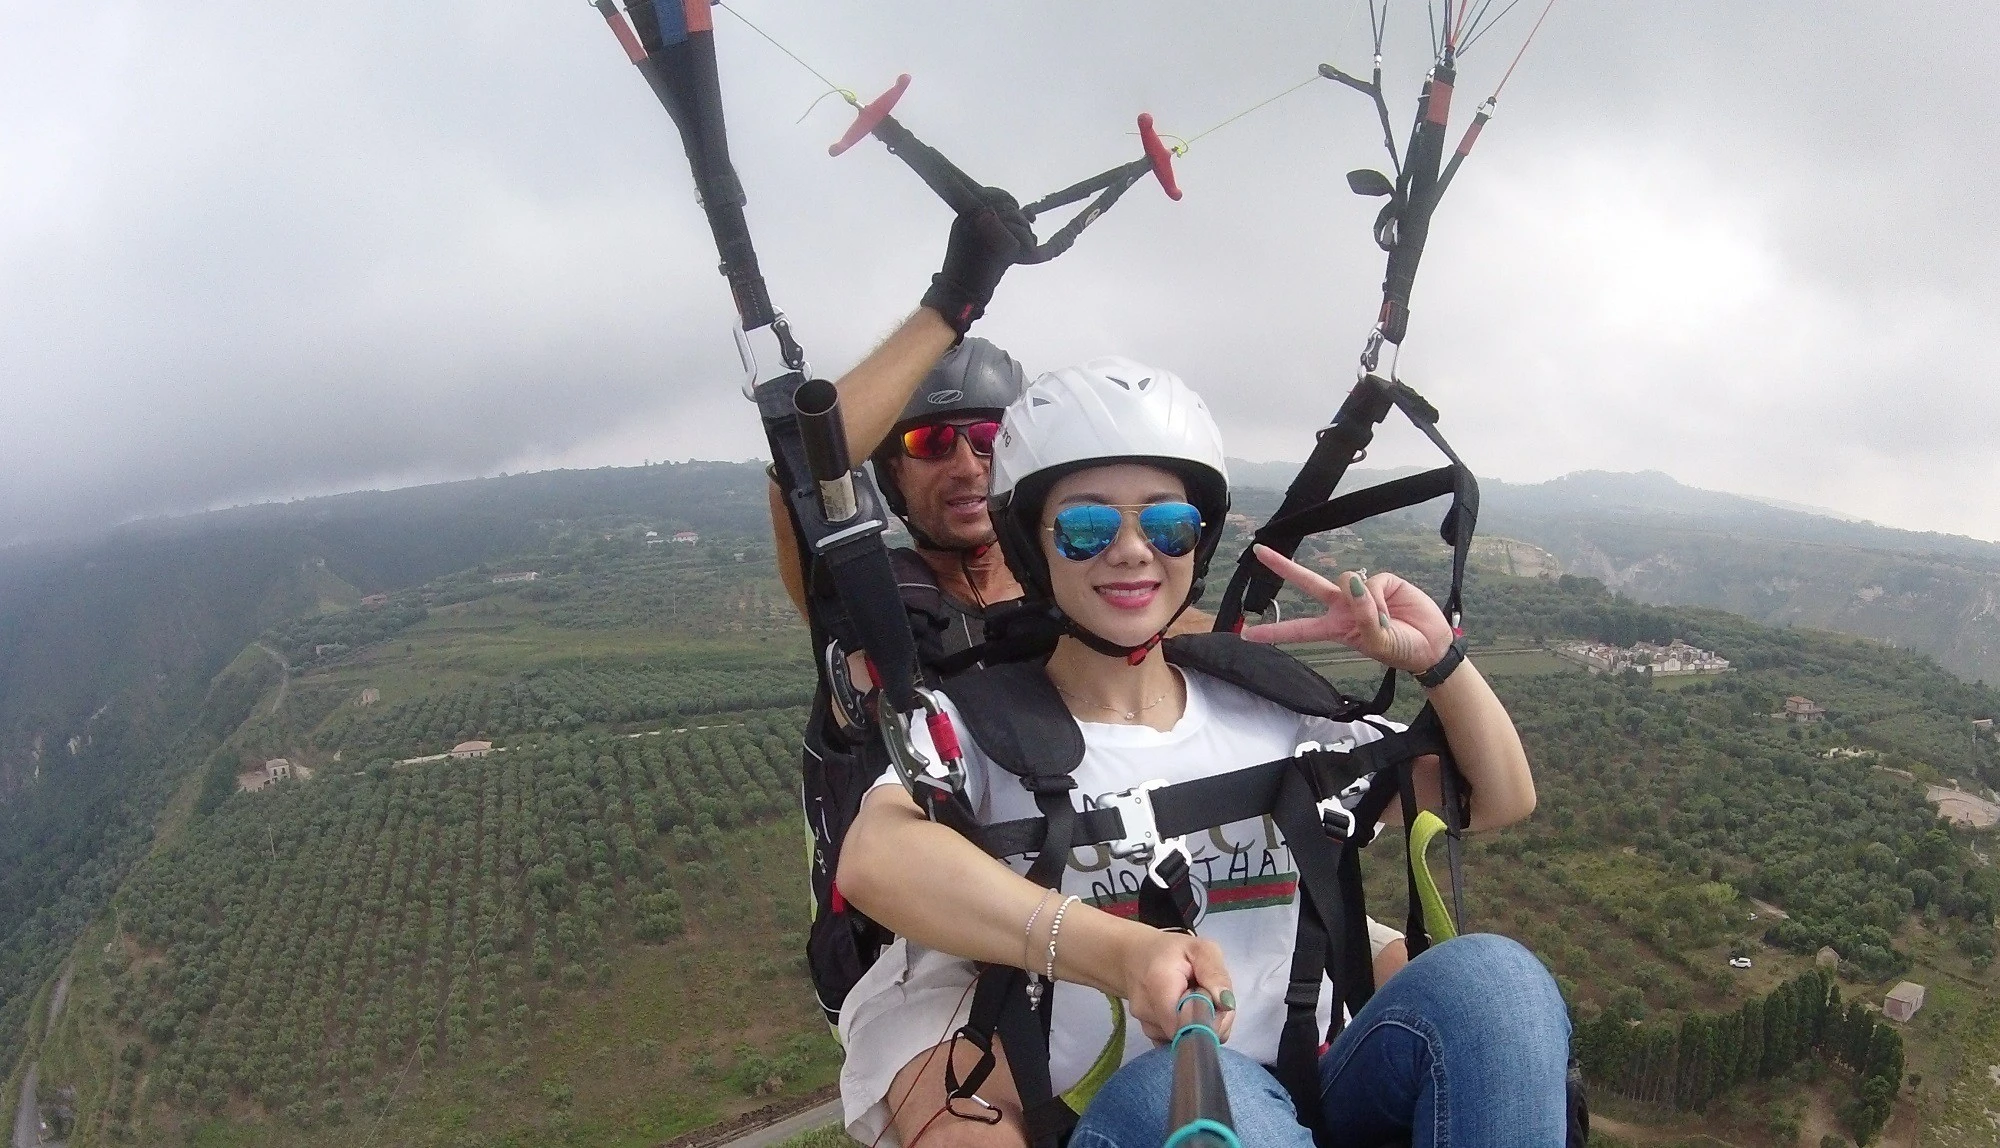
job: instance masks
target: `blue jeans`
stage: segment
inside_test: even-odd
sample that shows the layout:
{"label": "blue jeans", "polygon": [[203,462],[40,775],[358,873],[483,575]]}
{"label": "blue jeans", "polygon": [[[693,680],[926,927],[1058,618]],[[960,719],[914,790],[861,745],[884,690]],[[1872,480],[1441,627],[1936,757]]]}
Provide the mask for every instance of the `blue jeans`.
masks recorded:
{"label": "blue jeans", "polygon": [[[1532,954],[1512,939],[1479,933],[1432,947],[1389,980],[1339,1035],[1320,1061],[1322,1113],[1334,1144],[1364,1146],[1407,1141],[1415,1148],[1472,1148],[1490,1145],[1561,1148],[1565,1137],[1565,1077],[1569,1047],[1568,1013],[1553,980]],[[1171,1048],[1160,1048],[1139,1057],[1121,1068],[1097,1095],[1076,1127],[1069,1148],[1158,1148],[1164,1142],[1173,1063]],[[1312,1147],[1311,1135],[1297,1121],[1291,1097],[1266,1068],[1224,1046],[1221,1059],[1235,1125],[1244,1148]]]}

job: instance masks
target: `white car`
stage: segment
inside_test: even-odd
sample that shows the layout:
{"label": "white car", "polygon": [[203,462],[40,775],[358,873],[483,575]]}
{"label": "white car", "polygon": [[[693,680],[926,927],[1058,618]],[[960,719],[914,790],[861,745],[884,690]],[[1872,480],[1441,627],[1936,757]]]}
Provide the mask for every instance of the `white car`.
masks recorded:
{"label": "white car", "polygon": [[1731,967],[1737,969],[1748,969],[1752,967],[1752,960],[1746,956],[1732,957],[1728,962]]}

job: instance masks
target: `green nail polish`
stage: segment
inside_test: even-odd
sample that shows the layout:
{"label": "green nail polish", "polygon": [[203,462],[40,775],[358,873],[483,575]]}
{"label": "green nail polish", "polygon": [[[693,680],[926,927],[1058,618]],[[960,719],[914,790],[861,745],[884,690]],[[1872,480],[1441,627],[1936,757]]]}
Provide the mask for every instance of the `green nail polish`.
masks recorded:
{"label": "green nail polish", "polygon": [[1388,628],[1391,623],[1391,617],[1385,612],[1380,612],[1378,616],[1380,625],[1384,628]]}
{"label": "green nail polish", "polygon": [[1366,592],[1365,584],[1361,578],[1357,575],[1350,576],[1350,592],[1356,598],[1361,598],[1365,596]]}
{"label": "green nail polish", "polygon": [[1234,1011],[1237,1006],[1236,998],[1232,989],[1224,989],[1220,994],[1219,1004],[1222,1011]]}

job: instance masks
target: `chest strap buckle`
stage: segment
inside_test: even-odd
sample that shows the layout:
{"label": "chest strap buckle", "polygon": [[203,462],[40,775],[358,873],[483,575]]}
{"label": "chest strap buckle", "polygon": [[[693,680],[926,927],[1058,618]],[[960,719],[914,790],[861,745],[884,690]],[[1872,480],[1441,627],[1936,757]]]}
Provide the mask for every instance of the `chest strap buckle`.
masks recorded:
{"label": "chest strap buckle", "polygon": [[[1355,837],[1358,825],[1354,810],[1370,790],[1370,776],[1363,776],[1355,779],[1333,796],[1317,802],[1316,807],[1324,830],[1330,839],[1343,842]],[[1295,749],[1294,758],[1317,753],[1346,753],[1345,747],[1328,746],[1316,741],[1301,742]]]}
{"label": "chest strap buckle", "polygon": [[1145,865],[1149,879],[1162,889],[1170,886],[1170,880],[1162,871],[1167,860],[1177,855],[1191,868],[1192,858],[1186,846],[1185,836],[1162,838],[1152,800],[1152,791],[1168,787],[1164,779],[1154,779],[1127,790],[1102,796],[1097,800],[1098,807],[1118,810],[1124,836],[1106,844],[1111,856]]}

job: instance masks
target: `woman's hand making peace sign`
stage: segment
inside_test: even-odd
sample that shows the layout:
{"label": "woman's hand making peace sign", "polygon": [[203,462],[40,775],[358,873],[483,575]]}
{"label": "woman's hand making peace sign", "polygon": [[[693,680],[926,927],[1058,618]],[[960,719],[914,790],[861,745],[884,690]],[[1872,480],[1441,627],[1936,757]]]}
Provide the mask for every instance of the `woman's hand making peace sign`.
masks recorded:
{"label": "woman's hand making peace sign", "polygon": [[1323,615],[1252,626],[1243,631],[1244,639],[1267,643],[1338,641],[1389,667],[1417,674],[1432,667],[1443,657],[1455,635],[1437,604],[1423,590],[1392,573],[1377,573],[1365,579],[1358,572],[1345,572],[1332,581],[1262,545],[1256,545],[1255,554],[1270,570],[1327,607]]}

